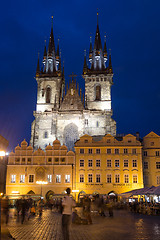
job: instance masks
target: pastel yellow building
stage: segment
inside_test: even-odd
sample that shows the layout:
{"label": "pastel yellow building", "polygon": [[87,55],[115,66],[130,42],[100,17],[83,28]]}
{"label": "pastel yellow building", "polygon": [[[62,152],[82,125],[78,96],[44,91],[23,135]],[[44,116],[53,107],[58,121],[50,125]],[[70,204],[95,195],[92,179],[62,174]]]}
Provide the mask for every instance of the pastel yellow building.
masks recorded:
{"label": "pastel yellow building", "polygon": [[93,194],[97,193],[102,194],[118,194],[129,191],[134,189],[143,188],[143,180],[142,157],[142,147],[141,142],[137,140],[135,136],[129,134],[125,136],[120,140],[118,140],[114,137],[108,134],[103,137],[100,141],[95,141],[93,137],[86,135],[82,136],[75,144],[76,162],[75,166],[76,176],[76,180],[75,187],[78,192],[79,190],[79,196],[85,194]]}
{"label": "pastel yellow building", "polygon": [[153,186],[151,185],[158,186],[160,185],[160,136],[155,133],[153,131],[151,132],[143,138],[143,163],[144,185],[148,187]]}
{"label": "pastel yellow building", "polygon": [[21,146],[17,146],[15,149],[15,152],[11,152],[9,156],[7,168],[6,187],[6,194],[13,198],[24,195],[33,195],[38,196],[42,195],[48,199],[53,195],[59,194],[63,194],[67,187],[74,188],[74,175],[75,155],[73,151],[68,151],[66,146],[64,145],[61,146],[60,141],[56,139],[53,143],[53,147],[49,144],[44,151],[40,148],[34,152],[32,147],[28,145],[26,141],[22,141]]}

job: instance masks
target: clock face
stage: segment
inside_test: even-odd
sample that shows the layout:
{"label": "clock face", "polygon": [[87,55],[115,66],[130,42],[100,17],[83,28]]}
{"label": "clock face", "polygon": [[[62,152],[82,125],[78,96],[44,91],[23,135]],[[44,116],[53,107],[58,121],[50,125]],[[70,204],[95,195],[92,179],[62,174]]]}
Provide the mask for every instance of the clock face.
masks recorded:
{"label": "clock face", "polygon": [[71,95],[74,95],[74,91],[75,93],[74,89],[71,89]]}

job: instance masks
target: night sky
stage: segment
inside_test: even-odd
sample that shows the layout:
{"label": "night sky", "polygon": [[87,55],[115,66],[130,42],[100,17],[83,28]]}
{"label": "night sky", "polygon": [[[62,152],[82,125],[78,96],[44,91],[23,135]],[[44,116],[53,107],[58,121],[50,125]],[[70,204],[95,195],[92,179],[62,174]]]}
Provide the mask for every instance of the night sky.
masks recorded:
{"label": "night sky", "polygon": [[107,41],[107,48],[111,50],[114,75],[114,84],[112,87],[112,101],[113,117],[117,123],[117,133],[134,133],[138,131],[142,137],[152,131],[160,135],[160,79],[159,75],[160,53],[160,0],[114,0],[110,1],[106,0],[93,1],[95,0],[68,1],[64,0],[60,1],[48,0],[44,1],[40,0],[21,0],[11,1],[12,0],[1,3],[1,14],[0,18],[1,34],[0,49],[1,55],[1,70],[0,79],[1,83],[0,92],[0,134],[10,141],[8,150],[11,150],[25,138],[29,143],[31,131],[31,124],[34,119],[33,112],[36,108],[36,104],[37,84],[35,79],[35,75],[38,55],[39,50],[41,60],[43,56],[44,46],[44,41],[46,38],[48,44],[51,26],[51,17],[53,14],[53,24],[54,38],[56,46],[58,37],[60,38],[60,46],[65,68],[65,81],[69,82],[69,76],[73,71],[77,76],[77,80],[82,88],[85,85],[82,76],[84,53],[84,49],[89,50],[90,33],[94,39],[97,21],[97,7],[99,12],[99,25],[102,43],[104,43],[104,36],[106,31]]}

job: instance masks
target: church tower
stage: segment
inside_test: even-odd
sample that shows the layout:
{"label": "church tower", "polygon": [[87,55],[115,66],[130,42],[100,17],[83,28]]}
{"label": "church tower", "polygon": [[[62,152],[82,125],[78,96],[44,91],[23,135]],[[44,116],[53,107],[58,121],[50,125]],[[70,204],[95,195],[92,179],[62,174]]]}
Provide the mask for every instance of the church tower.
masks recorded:
{"label": "church tower", "polygon": [[102,48],[102,46],[99,28],[98,21],[98,12],[97,15],[97,27],[96,31],[94,45],[92,49],[92,43],[90,38],[89,62],[90,62],[89,67],[87,66],[86,55],[84,61],[83,73],[83,77],[85,81],[85,88],[86,104],[89,110],[90,109],[101,110],[111,112],[111,87],[113,83],[113,73],[111,61],[111,54],[109,54],[109,63],[107,67],[107,54],[106,39],[106,35],[105,37],[104,48]]}
{"label": "church tower", "polygon": [[[89,65],[88,67],[86,54],[85,52],[84,60],[83,73],[83,77],[85,81],[85,106],[86,110],[89,110],[93,120],[97,115],[96,125],[97,127],[94,131],[92,127],[87,126],[88,134],[92,135],[101,135],[109,133],[114,136],[116,135],[116,122],[112,119],[111,96],[111,87],[113,83],[113,73],[111,59],[111,52],[109,55],[109,60],[108,58],[106,42],[106,37],[105,35],[104,46],[103,48],[102,45],[99,28],[98,19],[98,12],[97,15],[97,25],[94,43],[92,47],[92,40],[90,37],[89,60]],[[94,121],[91,121],[91,125],[92,123]],[[100,127],[101,124],[101,129]]]}

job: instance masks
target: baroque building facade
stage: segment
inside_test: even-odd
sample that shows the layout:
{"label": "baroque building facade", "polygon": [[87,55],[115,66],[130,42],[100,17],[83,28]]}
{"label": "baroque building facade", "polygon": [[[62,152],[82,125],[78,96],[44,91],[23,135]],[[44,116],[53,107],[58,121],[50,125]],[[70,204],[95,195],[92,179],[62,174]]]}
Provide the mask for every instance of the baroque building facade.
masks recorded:
{"label": "baroque building facade", "polygon": [[42,70],[40,67],[39,58],[36,73],[37,89],[37,98],[36,111],[34,111],[34,115],[35,119],[32,124],[31,133],[31,144],[34,149],[38,149],[40,146],[43,150],[49,143],[51,144],[56,138],[60,140],[61,144],[65,144],[69,150],[74,148],[74,144],[82,135],[87,134],[94,136],[103,136],[106,134],[116,135],[116,122],[112,119],[111,96],[111,87],[113,83],[113,73],[111,61],[111,55],[109,55],[109,59],[107,63],[107,54],[106,39],[102,48],[102,46],[98,22],[97,19],[97,26],[94,44],[93,48],[90,41],[89,60],[89,66],[87,63],[88,61],[86,56],[84,57],[83,76],[85,83],[85,97],[82,98],[81,90],[78,89],[78,85],[73,78],[65,93],[65,88],[64,67],[61,66],[61,55],[59,49],[59,42],[56,50],[55,48],[53,29],[53,21],[52,24],[48,48],[44,47],[43,64]]}
{"label": "baroque building facade", "polygon": [[76,178],[75,186],[79,191],[79,195],[89,194],[120,194],[124,192],[130,191],[134,189],[143,188],[143,180],[142,157],[142,146],[140,141],[136,139],[136,137],[130,134],[129,134],[118,140],[114,137],[107,133],[100,141],[95,141],[93,137],[88,135],[84,135],[76,142],[75,146],[76,162],[75,166]]}
{"label": "baroque building facade", "polygon": [[[6,194],[12,199],[18,198],[24,195],[29,196],[37,197],[41,195],[47,199],[54,195],[64,194],[67,187],[74,189],[75,175],[74,167],[75,165],[75,155],[73,151],[68,151],[66,146],[59,143],[61,142],[56,139],[51,147],[50,143],[45,149],[45,151],[39,148],[35,152],[30,144],[29,147],[25,140],[21,142],[21,145],[16,147],[14,152],[10,152],[9,156],[7,168],[6,187]],[[41,184],[39,185],[40,182],[47,183],[46,185],[42,186]]]}
{"label": "baroque building facade", "polygon": [[152,131],[143,138],[143,170],[144,180],[144,184],[146,187],[155,186],[157,186],[156,187],[160,185],[160,136],[155,133]]}

